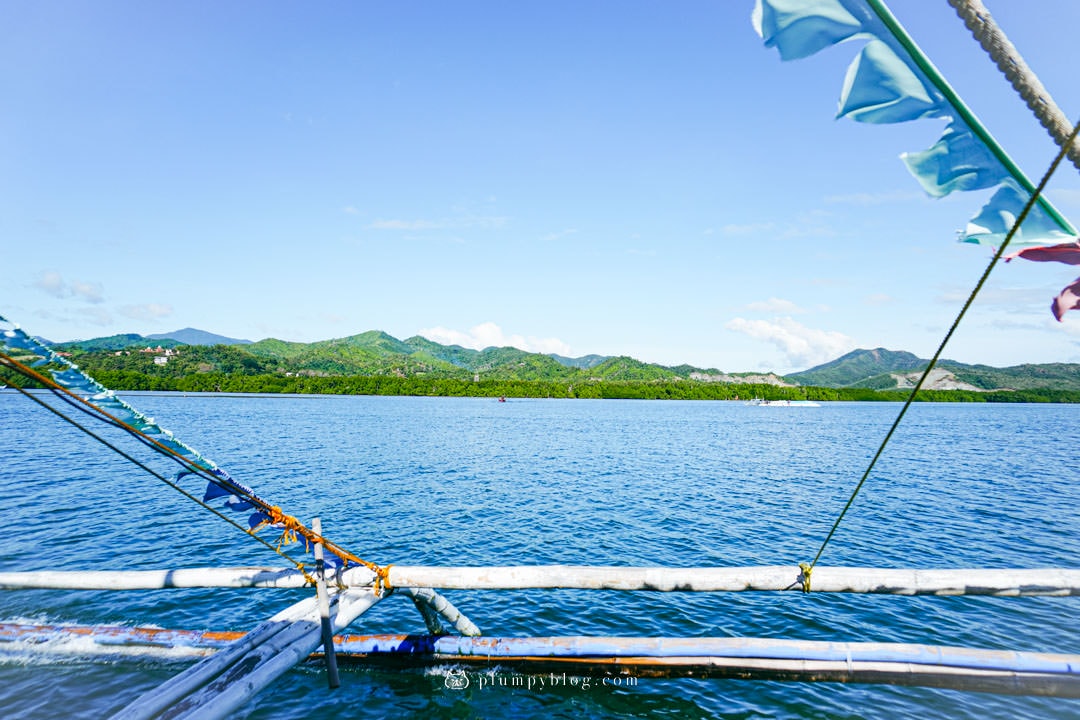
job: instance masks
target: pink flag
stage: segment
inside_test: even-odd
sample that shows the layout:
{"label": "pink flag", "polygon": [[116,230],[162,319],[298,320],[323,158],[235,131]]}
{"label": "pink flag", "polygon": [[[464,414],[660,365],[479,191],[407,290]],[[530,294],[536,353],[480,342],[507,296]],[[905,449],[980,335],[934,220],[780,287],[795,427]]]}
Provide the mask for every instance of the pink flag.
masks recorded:
{"label": "pink flag", "polygon": [[[1007,262],[1018,257],[1028,260],[1039,262],[1059,262],[1071,265],[1080,265],[1080,240],[1074,242],[1055,245],[1028,248],[1009,254],[1003,258]],[[1065,313],[1070,310],[1080,308],[1080,278],[1062,290],[1052,303],[1051,308],[1055,318],[1060,321]]]}
{"label": "pink flag", "polygon": [[1080,279],[1065,288],[1054,300],[1051,306],[1052,311],[1056,319],[1060,322],[1065,312],[1069,310],[1080,308]]}
{"label": "pink flag", "polygon": [[1080,241],[1055,245],[1026,248],[1005,256],[1003,260],[1007,262],[1017,257],[1032,261],[1045,262],[1059,262],[1072,265],[1080,265]]}

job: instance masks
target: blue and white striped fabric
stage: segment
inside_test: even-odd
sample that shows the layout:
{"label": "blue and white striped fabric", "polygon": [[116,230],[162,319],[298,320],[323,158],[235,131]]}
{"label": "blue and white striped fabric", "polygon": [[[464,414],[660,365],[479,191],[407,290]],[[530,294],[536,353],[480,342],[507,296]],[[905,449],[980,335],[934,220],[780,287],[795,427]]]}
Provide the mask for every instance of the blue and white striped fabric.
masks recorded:
{"label": "blue and white striped fabric", "polygon": [[[9,352],[16,350],[31,354],[37,358],[32,364],[48,373],[57,384],[93,406],[175,453],[191,464],[207,472],[213,479],[208,482],[203,498],[204,502],[224,497],[224,507],[241,513],[250,509],[254,506],[244,498],[253,496],[251,489],[236,480],[210,460],[133,407],[116,396],[70,361],[28,335],[16,325],[0,316],[0,349]],[[178,483],[184,476],[196,474],[186,469],[178,472],[174,478]]]}

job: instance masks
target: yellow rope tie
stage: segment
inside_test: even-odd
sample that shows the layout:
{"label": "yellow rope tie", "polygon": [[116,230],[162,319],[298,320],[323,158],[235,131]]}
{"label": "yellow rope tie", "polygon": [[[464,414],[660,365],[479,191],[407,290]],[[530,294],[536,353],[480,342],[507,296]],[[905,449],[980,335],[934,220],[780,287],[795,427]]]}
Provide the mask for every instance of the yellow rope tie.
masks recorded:
{"label": "yellow rope tie", "polygon": [[389,571],[393,564],[389,564],[384,567],[375,569],[376,577],[373,589],[376,597],[382,597],[384,593],[392,592],[394,588],[389,581]]}
{"label": "yellow rope tie", "polygon": [[[391,565],[381,567],[375,563],[361,559],[306,527],[296,518],[283,512],[278,506],[271,506],[264,511],[268,518],[256,526],[255,530],[268,525],[282,527],[283,531],[278,540],[278,547],[297,541],[298,537],[303,537],[306,545],[322,544],[325,549],[342,560],[366,567],[376,575],[374,586],[375,595],[379,597],[393,589],[388,580],[388,572]],[[300,568],[310,583],[314,585],[314,580]]]}
{"label": "yellow rope tie", "polygon": [[804,593],[808,593],[811,592],[811,574],[814,567],[808,563],[803,562],[798,564],[801,571],[799,578]]}
{"label": "yellow rope tie", "polygon": [[310,574],[306,571],[304,563],[296,563],[297,568],[303,576],[308,584],[313,587],[317,585],[317,580]]}
{"label": "yellow rope tie", "polygon": [[283,512],[279,506],[271,506],[266,513],[270,517],[269,524],[283,528],[281,536],[277,539],[277,545],[279,546],[291,544],[297,541],[298,534],[302,535],[307,541],[307,533],[304,532],[306,529],[298,519]]}

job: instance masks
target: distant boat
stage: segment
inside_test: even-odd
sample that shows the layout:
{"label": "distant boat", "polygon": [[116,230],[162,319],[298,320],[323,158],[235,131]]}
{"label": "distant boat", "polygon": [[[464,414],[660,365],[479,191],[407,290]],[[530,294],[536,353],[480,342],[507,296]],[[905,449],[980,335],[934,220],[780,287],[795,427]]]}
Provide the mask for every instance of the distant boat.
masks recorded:
{"label": "distant boat", "polygon": [[820,407],[819,403],[807,400],[768,400],[756,398],[748,401],[744,404],[750,405],[765,406],[800,407]]}
{"label": "distant boat", "polygon": [[505,396],[501,396],[498,398],[498,402],[504,403],[506,402],[506,398]]}

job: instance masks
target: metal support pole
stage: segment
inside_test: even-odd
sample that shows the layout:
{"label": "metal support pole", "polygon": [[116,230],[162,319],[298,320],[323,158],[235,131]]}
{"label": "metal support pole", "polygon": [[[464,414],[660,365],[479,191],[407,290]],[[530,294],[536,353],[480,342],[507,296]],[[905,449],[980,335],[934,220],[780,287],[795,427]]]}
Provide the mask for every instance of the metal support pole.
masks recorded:
{"label": "metal support pole", "polygon": [[[340,687],[340,682],[334,645],[334,635],[332,623],[329,614],[329,600],[325,578],[324,548],[321,542],[315,544],[314,552],[316,563],[316,584],[320,618],[321,622],[321,631],[327,674],[328,685],[331,690]],[[312,529],[321,538],[322,534],[321,519],[317,517],[312,520]]]}

